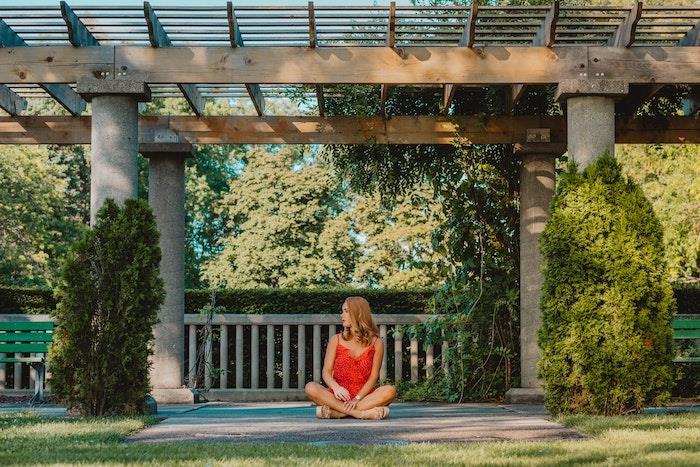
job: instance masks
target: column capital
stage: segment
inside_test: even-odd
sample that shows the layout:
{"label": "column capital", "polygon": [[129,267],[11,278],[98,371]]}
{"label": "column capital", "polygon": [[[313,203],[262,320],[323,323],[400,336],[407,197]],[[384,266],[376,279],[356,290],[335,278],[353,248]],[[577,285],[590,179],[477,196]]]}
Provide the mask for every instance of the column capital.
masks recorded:
{"label": "column capital", "polygon": [[184,141],[182,142],[166,142],[144,143],[139,143],[139,152],[144,158],[161,157],[171,157],[173,158],[180,157],[185,159],[193,157],[193,153],[194,149],[191,143]]}
{"label": "column capital", "polygon": [[558,85],[555,95],[555,101],[561,101],[571,97],[588,96],[592,95],[614,97],[621,97],[629,93],[629,83],[623,81],[603,79],[570,79],[561,81]]}
{"label": "column capital", "polygon": [[106,79],[98,79],[91,77],[83,77],[78,80],[77,85],[77,93],[81,95],[87,102],[91,101],[93,97],[103,95],[128,95],[133,96],[139,102],[151,101],[151,91],[149,86],[145,82],[141,81]]}

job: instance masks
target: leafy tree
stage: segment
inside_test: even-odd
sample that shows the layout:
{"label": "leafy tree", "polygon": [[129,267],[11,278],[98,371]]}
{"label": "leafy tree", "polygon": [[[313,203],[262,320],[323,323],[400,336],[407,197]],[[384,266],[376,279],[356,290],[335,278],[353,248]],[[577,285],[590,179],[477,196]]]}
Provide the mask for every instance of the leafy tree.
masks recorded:
{"label": "leafy tree", "polygon": [[580,175],[572,163],[560,179],[551,209],[551,217],[541,237],[544,282],[542,300],[543,322],[538,341],[543,353],[538,366],[545,390],[546,407],[552,413],[624,414],[639,411],[645,404],[662,402],[669,398],[671,385],[672,333],[670,325],[675,305],[664,258],[661,226],[640,188],[623,176],[620,165],[609,155],[601,157]]}
{"label": "leafy tree", "polygon": [[59,323],[48,355],[52,373],[52,394],[74,412],[86,415],[128,414],[143,413],[146,394],[150,389],[148,370],[148,356],[152,352],[149,345],[153,338],[152,328],[157,321],[157,312],[164,299],[165,292],[158,268],[161,255],[158,244],[159,236],[153,213],[144,200],[127,199],[122,210],[109,198],[98,212],[95,226],[77,243],[65,262],[61,281],[55,293],[59,303],[52,315]]}

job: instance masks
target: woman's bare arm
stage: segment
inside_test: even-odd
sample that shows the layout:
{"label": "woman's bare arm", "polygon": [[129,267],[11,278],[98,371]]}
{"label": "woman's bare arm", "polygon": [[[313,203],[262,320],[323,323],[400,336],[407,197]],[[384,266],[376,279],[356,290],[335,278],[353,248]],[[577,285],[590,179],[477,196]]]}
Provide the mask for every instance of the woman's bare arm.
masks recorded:
{"label": "woman's bare arm", "polygon": [[335,360],[336,353],[337,347],[337,335],[332,336],[327,345],[322,373],[322,378],[329,388],[335,390],[339,387],[338,383],[334,379],[332,373]]}

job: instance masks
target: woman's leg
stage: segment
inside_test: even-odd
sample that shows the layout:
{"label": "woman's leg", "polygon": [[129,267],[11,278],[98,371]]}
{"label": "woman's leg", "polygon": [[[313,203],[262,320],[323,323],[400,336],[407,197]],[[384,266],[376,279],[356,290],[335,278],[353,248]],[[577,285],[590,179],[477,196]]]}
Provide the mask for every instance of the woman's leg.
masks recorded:
{"label": "woman's leg", "polygon": [[391,385],[386,385],[378,388],[360,400],[357,406],[357,409],[362,410],[367,410],[376,407],[388,406],[394,399],[396,395],[395,387]]}
{"label": "woman's leg", "polygon": [[336,411],[356,418],[360,418],[362,410],[358,409],[348,411],[344,406],[343,402],[335,398],[334,394],[330,392],[323,386],[318,383],[310,382],[305,387],[305,392],[310,399],[318,405],[326,405]]}

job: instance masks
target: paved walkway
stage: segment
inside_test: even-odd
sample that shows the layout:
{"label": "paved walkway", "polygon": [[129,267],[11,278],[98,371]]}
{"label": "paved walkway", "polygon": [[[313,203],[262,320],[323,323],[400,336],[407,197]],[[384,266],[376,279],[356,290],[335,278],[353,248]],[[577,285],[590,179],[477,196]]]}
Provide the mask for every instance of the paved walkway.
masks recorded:
{"label": "paved walkway", "polygon": [[157,425],[148,428],[130,437],[130,441],[141,442],[196,441],[238,443],[299,442],[317,445],[338,444],[405,444],[413,442],[450,442],[512,440],[575,439],[583,437],[578,432],[564,427],[547,419],[547,414],[541,406],[514,406],[491,404],[454,404],[400,403],[392,404],[390,418],[379,421],[347,419],[321,420],[315,418],[315,407],[308,403],[210,403],[194,406],[163,406],[159,408],[159,415],[167,418]]}

